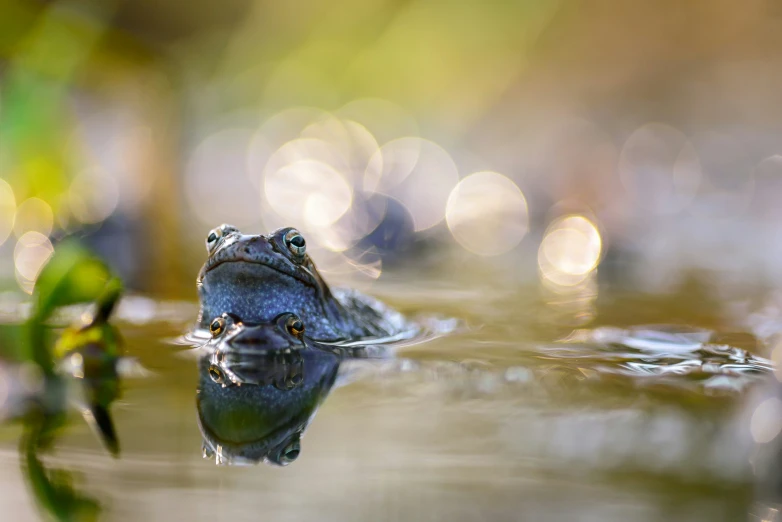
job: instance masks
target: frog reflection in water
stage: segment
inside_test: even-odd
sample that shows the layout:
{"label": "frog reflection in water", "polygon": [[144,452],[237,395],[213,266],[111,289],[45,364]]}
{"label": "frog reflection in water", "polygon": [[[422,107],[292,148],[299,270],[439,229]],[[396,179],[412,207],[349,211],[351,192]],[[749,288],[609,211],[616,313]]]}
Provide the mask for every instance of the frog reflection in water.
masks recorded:
{"label": "frog reflection in water", "polygon": [[340,340],[397,335],[413,329],[402,316],[374,299],[353,291],[337,289],[332,292],[322,278],[306,252],[307,245],[303,236],[294,228],[282,228],[268,235],[244,235],[233,226],[224,224],[209,233],[206,240],[208,259],[199,274],[197,282],[201,304],[200,326],[205,328],[213,318],[225,312],[233,313],[248,322],[262,323],[271,321],[282,313],[294,312],[307,324],[309,337],[321,340]]}
{"label": "frog reflection in water", "polygon": [[[198,421],[204,440],[204,458],[215,458],[216,463],[238,465],[264,462],[284,466],[296,460],[300,452],[300,438],[319,405],[325,398],[334,384],[343,354],[341,349],[304,338],[304,323],[294,314],[283,313],[270,322],[256,325],[243,324],[237,316],[225,313],[211,321],[209,328],[213,338],[208,344],[208,354],[199,361],[200,382],[197,397]],[[353,355],[357,349],[351,348]]]}

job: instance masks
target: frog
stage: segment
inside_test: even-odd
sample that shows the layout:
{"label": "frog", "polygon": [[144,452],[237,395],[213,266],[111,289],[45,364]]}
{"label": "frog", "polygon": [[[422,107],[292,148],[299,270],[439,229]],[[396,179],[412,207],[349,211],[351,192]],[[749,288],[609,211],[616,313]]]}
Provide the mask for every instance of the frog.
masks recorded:
{"label": "frog", "polygon": [[294,313],[307,323],[310,338],[322,341],[356,340],[415,334],[416,327],[399,313],[377,300],[353,290],[336,288],[332,290],[320,274],[307,251],[307,242],[302,234],[293,227],[281,228],[265,235],[244,234],[232,225],[224,224],[208,232],[205,243],[208,256],[197,277],[197,287],[201,308],[197,323],[200,328],[206,328],[211,320],[223,313],[231,313],[253,323],[268,323],[283,313]]}
{"label": "frog", "polygon": [[318,408],[335,384],[340,364],[344,357],[359,352],[355,347],[343,348],[313,341],[306,336],[304,322],[295,314],[286,312],[265,323],[249,324],[234,314],[224,313],[209,322],[210,340],[203,348],[204,355],[199,358],[199,383],[196,396],[198,426],[203,437],[202,456],[213,459],[217,465],[249,465],[261,462],[276,466],[288,466],[300,456],[301,438]]}

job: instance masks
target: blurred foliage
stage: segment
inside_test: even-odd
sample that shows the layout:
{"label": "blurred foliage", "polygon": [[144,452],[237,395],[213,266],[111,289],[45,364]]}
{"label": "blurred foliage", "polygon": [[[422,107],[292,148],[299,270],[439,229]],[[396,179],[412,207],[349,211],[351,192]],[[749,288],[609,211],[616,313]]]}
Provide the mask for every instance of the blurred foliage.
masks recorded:
{"label": "blurred foliage", "polygon": [[35,316],[44,319],[57,307],[101,299],[101,316],[104,320],[111,311],[110,305],[115,301],[122,285],[116,280],[109,281],[111,277],[108,267],[76,242],[65,242],[57,246],[54,255],[44,268],[36,281],[35,294]]}
{"label": "blurred foliage", "polygon": [[[9,56],[8,68],[3,78],[1,104],[3,109],[0,119],[0,142],[6,144],[0,157],[0,173],[13,186],[18,200],[35,196],[47,201],[57,216],[62,193],[67,189],[69,180],[73,175],[73,159],[74,152],[70,138],[71,127],[69,101],[72,96],[74,76],[93,50],[105,29],[104,16],[97,9],[71,2],[59,2],[42,11],[26,3],[4,0],[0,6],[0,12],[8,13],[0,24],[0,53]],[[18,30],[4,30],[10,22],[27,29],[21,35]]]}
{"label": "blurred foliage", "polygon": [[45,322],[57,307],[87,302],[98,299],[102,300],[98,307],[101,320],[99,324],[101,329],[122,288],[117,281],[110,282],[110,273],[105,264],[75,242],[65,242],[56,248],[55,253],[43,269],[36,283],[34,297],[34,309],[27,323],[27,358],[33,361],[48,375],[53,374],[53,357],[45,343]]}
{"label": "blurred foliage", "polygon": [[[539,33],[559,8],[560,1],[532,0],[512,2],[450,2],[447,7],[429,0],[332,3],[311,0],[292,5],[284,3],[253,2],[230,33],[206,32],[194,35],[187,49],[178,49],[177,57],[190,77],[198,80],[199,110],[231,111],[238,104],[259,104],[265,109],[277,110],[291,106],[304,105],[333,109],[353,99],[365,97],[380,97],[412,109],[419,117],[438,119],[441,125],[460,127],[478,117],[526,69],[528,50]],[[204,85],[231,92],[232,96],[209,96],[209,92],[199,92]]]}
{"label": "blurred foliage", "polygon": [[[118,278],[112,278],[107,266],[75,242],[64,242],[56,248],[55,253],[43,269],[36,283],[32,314],[25,326],[26,330],[22,351],[25,359],[37,365],[43,376],[42,402],[31,405],[25,416],[25,431],[20,443],[21,465],[39,507],[57,521],[95,521],[101,509],[98,502],[82,495],[73,487],[71,474],[63,470],[47,470],[40,458],[40,453],[50,449],[57,434],[67,423],[64,375],[55,372],[55,367],[66,357],[79,363],[72,362],[70,372],[83,384],[88,419],[98,430],[106,446],[113,455],[118,455],[119,447],[114,427],[107,409],[119,393],[116,365],[119,349],[118,333],[108,320],[122,292],[122,285]],[[72,326],[65,330],[52,351],[46,341],[47,322],[56,308],[95,300],[95,311],[86,323]]]}
{"label": "blurred foliage", "polygon": [[93,316],[87,324],[73,326],[67,329],[62,333],[55,346],[54,354],[56,358],[61,358],[88,345],[95,345],[100,346],[100,351],[111,357],[119,356],[119,337],[116,328],[108,322],[109,317],[122,292],[121,282],[115,278],[107,282],[106,286],[97,297]]}
{"label": "blurred foliage", "polygon": [[50,447],[56,434],[65,423],[65,414],[47,414],[40,411],[30,411],[26,418],[25,431],[20,443],[21,464],[23,473],[29,482],[36,501],[39,507],[54,519],[61,522],[86,522],[97,520],[101,505],[95,500],[83,495],[74,488],[72,475],[63,469],[47,469],[38,455]]}

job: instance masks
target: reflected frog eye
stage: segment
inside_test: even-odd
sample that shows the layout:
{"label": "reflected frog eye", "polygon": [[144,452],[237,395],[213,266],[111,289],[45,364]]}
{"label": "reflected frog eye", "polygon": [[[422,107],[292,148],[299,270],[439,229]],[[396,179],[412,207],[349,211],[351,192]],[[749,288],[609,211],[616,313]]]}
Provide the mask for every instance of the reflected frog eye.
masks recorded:
{"label": "reflected frog eye", "polygon": [[226,381],[223,373],[221,369],[215,365],[210,365],[208,372],[210,377],[212,381],[218,384],[222,384]]}
{"label": "reflected frog eye", "polygon": [[226,324],[226,320],[222,317],[218,317],[213,320],[210,324],[209,329],[212,337],[216,337],[220,335],[225,329]]}
{"label": "reflected frog eye", "polygon": [[286,233],[284,240],[287,247],[294,256],[301,257],[306,253],[306,242],[303,236],[296,230],[293,229]]}
{"label": "reflected frog eye", "polygon": [[305,328],[304,324],[299,317],[292,315],[286,320],[286,328],[288,332],[292,335],[296,337],[300,337],[303,335]]}
{"label": "reflected frog eye", "polygon": [[298,440],[291,443],[285,447],[280,456],[280,462],[282,465],[286,465],[296,460],[300,453],[300,444]]}
{"label": "reflected frog eye", "polygon": [[299,386],[303,381],[303,374],[299,373],[294,373],[294,374],[290,376],[286,380],[286,384],[288,384],[291,388]]}

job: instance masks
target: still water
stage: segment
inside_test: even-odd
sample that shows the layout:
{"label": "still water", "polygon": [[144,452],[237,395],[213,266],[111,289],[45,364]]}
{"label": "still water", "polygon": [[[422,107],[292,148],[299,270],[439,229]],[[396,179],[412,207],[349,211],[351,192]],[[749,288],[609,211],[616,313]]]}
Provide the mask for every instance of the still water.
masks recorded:
{"label": "still water", "polygon": [[[533,283],[512,286],[491,276],[468,285],[429,278],[413,283],[412,276],[378,282],[370,292],[428,327],[427,338],[383,345],[368,358],[332,360],[324,371],[335,371],[334,379],[319,385],[320,407],[304,433],[298,458],[288,466],[219,466],[213,451],[204,452],[195,390],[204,386],[203,351],[182,343],[182,334],[193,325],[198,310],[196,303],[157,301],[133,295],[122,302],[115,319],[126,341],[126,352],[139,362],[123,380],[122,398],[111,408],[122,450],[120,459],[112,459],[77,411],[45,464],[75,473],[73,487],[101,504],[101,520],[515,520],[719,520],[774,519],[774,497],[754,485],[753,461],[773,462],[772,450],[753,447],[752,438],[778,434],[774,421],[754,416],[757,405],[774,390],[773,340],[777,329],[767,294],[744,299],[711,296],[707,286],[694,281],[665,294],[631,293],[594,282],[560,293]],[[0,431],[0,507],[18,521],[41,518],[20,471],[18,448],[21,427],[7,424]],[[3,305],[4,319],[9,322],[20,309],[12,301]],[[303,361],[305,386],[311,364]],[[292,415],[283,408],[274,415]]]}

